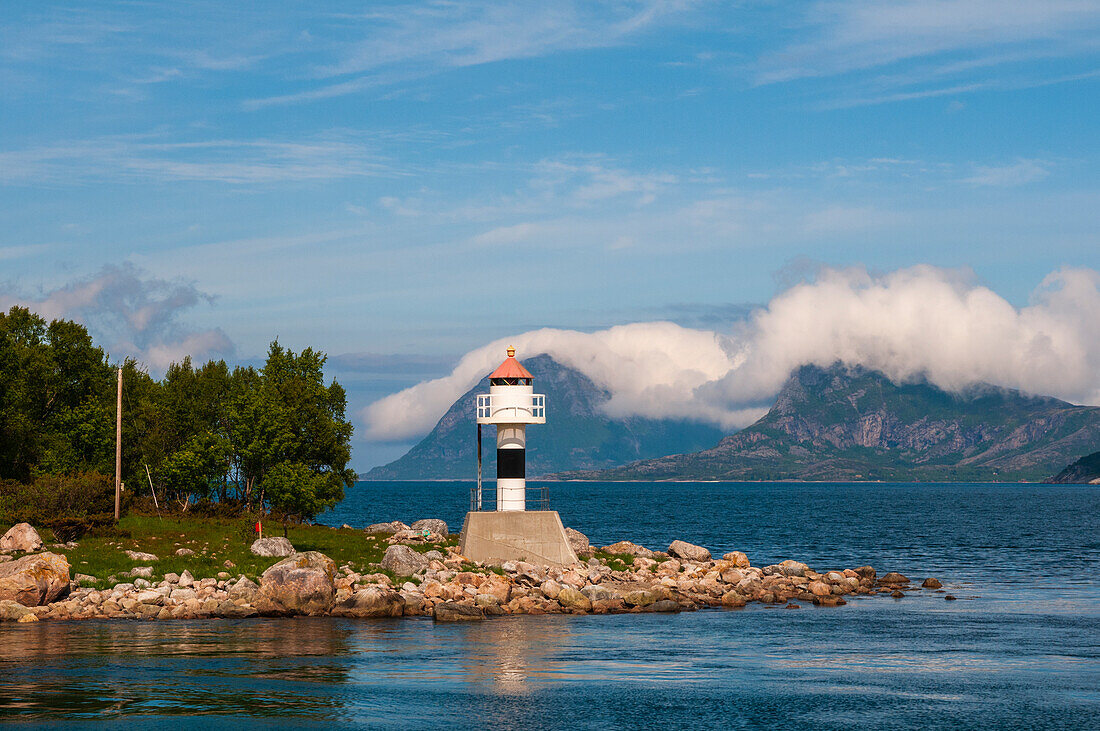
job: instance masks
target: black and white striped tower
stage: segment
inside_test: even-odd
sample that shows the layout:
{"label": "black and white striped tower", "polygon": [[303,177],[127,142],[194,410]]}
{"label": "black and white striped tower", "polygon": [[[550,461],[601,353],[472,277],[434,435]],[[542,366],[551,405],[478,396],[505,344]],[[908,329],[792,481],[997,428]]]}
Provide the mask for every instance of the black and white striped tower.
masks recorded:
{"label": "black and white striped tower", "polygon": [[[490,394],[477,396],[477,425],[492,424],[497,425],[497,493],[496,510],[501,511],[524,511],[526,506],[525,463],[525,425],[545,423],[545,395],[533,393],[533,377],[515,358],[515,349],[509,346],[506,359],[490,376]],[[480,452],[479,448],[479,476],[480,472]]]}

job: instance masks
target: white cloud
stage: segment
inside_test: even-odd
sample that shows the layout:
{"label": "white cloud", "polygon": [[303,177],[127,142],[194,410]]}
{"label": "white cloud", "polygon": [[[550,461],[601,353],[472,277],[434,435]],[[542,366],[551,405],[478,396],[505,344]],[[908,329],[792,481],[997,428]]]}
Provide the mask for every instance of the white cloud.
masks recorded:
{"label": "white cloud", "polygon": [[114,359],[132,357],[158,372],[163,372],[169,364],[189,354],[196,359],[234,353],[234,344],[221,329],[194,331],[181,322],[182,313],[212,299],[187,282],[166,280],[149,277],[131,264],[106,266],[96,275],[78,279],[38,296],[15,292],[10,286],[0,289],[0,309],[5,310],[14,305],[25,306],[48,320],[65,318],[83,322]]}
{"label": "white cloud", "polygon": [[613,394],[606,410],[612,415],[693,418],[733,429],[756,420],[793,370],[804,363],[828,366],[838,361],[882,371],[898,383],[922,377],[950,391],[980,382],[1065,398],[1076,403],[1100,403],[1100,272],[1063,268],[1044,279],[1029,305],[1018,309],[964,272],[919,265],[877,276],[862,268],[820,270],[813,281],[792,286],[745,319],[732,321],[720,332],[684,328],[668,322],[637,323],[589,333],[545,328],[502,339],[467,354],[449,376],[427,381],[376,402],[363,411],[368,439],[379,441],[407,439],[427,432],[456,398],[474,385],[500,361],[506,344],[515,344],[521,356],[545,353],[581,371]]}
{"label": "white cloud", "polygon": [[14,184],[35,183],[69,184],[106,179],[114,181],[203,181],[242,185],[268,184],[292,181],[308,181],[395,174],[388,160],[378,153],[372,140],[354,136],[336,138],[323,136],[305,141],[217,139],[187,142],[169,142],[143,136],[112,136],[17,150],[0,151],[0,183]]}
{"label": "white cloud", "polygon": [[814,32],[801,31],[801,36],[811,35],[811,40],[797,43],[761,59],[758,79],[762,84],[806,77],[825,76],[881,67],[906,59],[937,57],[958,52],[972,53],[966,64],[972,67],[1013,61],[1056,53],[1090,52],[1100,26],[1100,6],[1090,0],[905,0],[848,0],[813,4],[803,20]]}
{"label": "white cloud", "polygon": [[413,80],[451,69],[518,59],[536,58],[564,52],[619,46],[662,21],[683,12],[693,4],[690,0],[628,0],[607,4],[559,0],[555,2],[466,2],[374,7],[367,13],[345,17],[345,24],[362,38],[337,47],[337,61],[314,68],[313,77],[323,80],[350,77],[291,93],[246,101],[245,109],[313,101],[354,93],[377,86]]}
{"label": "white cloud", "polygon": [[1037,160],[1022,159],[1012,164],[1000,166],[975,166],[974,174],[963,181],[970,184],[980,186],[1011,187],[1039,181],[1049,176],[1049,164],[1043,161]]}

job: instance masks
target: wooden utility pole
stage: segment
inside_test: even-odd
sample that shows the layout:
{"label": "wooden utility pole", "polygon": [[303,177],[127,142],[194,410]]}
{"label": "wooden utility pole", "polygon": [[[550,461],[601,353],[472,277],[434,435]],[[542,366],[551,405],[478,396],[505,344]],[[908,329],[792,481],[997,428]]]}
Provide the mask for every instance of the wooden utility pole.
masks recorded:
{"label": "wooden utility pole", "polygon": [[116,415],[116,438],[115,461],[115,519],[117,523],[120,518],[121,471],[121,447],[122,425],[122,396],[123,370],[121,365],[118,370],[117,400]]}

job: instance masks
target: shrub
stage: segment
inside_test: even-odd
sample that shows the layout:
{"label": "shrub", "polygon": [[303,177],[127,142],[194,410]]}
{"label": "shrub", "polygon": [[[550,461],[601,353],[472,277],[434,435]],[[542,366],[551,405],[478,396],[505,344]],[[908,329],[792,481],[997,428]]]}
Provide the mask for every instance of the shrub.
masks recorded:
{"label": "shrub", "polygon": [[30,484],[11,481],[0,482],[0,521],[12,523],[26,522],[36,527],[46,527],[53,531],[57,540],[63,542],[79,538],[91,529],[112,523],[114,510],[114,488],[112,479],[95,471],[65,475],[39,475]]}

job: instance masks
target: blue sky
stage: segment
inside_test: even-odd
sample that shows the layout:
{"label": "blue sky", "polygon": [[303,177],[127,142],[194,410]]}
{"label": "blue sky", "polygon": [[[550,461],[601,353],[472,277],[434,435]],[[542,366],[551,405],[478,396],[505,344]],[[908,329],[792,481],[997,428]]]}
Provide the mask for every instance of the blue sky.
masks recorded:
{"label": "blue sky", "polygon": [[[357,409],[377,397],[449,370],[460,355],[498,338],[544,326],[589,330],[625,323],[667,319],[718,330],[819,264],[889,271],[921,264],[963,269],[1017,307],[1024,307],[1046,275],[1063,266],[1100,270],[1097,121],[1100,93],[1100,3],[1076,0],[872,2],[356,3],[183,2],[5,3],[0,12],[0,298],[86,321],[117,352],[136,352],[154,368],[183,353],[254,361],[274,336],[294,349],[312,345],[328,352]],[[360,468],[401,451],[359,444]]]}

